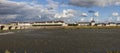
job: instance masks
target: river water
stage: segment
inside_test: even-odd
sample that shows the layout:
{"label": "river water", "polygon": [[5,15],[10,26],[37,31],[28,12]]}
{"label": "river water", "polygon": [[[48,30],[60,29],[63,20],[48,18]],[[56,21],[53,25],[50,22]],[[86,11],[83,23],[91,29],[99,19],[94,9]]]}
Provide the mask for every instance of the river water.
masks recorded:
{"label": "river water", "polygon": [[18,30],[8,31],[4,31],[0,32],[0,53],[103,53],[118,52],[120,53],[120,29],[28,29],[24,30]]}

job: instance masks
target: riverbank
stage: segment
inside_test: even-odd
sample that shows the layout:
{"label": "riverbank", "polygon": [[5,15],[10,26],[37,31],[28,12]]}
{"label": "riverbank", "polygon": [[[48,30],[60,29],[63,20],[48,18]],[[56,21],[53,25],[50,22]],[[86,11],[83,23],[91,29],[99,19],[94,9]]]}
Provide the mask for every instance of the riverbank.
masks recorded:
{"label": "riverbank", "polygon": [[27,27],[22,29],[10,29],[4,30],[0,30],[0,34],[2,32],[15,30],[19,30],[32,29],[120,29],[120,26],[29,26],[31,27]]}
{"label": "riverbank", "polygon": [[57,28],[62,29],[120,29],[120,26],[34,26],[28,29],[59,29]]}

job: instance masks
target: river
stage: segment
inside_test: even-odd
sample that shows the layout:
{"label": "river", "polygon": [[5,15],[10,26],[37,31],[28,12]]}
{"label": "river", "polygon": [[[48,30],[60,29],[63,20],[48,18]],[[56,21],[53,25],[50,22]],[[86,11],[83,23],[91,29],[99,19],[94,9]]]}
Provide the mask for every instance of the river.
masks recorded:
{"label": "river", "polygon": [[116,52],[120,52],[120,29],[27,29],[25,30],[14,30],[10,31],[0,32],[0,53],[103,53]]}

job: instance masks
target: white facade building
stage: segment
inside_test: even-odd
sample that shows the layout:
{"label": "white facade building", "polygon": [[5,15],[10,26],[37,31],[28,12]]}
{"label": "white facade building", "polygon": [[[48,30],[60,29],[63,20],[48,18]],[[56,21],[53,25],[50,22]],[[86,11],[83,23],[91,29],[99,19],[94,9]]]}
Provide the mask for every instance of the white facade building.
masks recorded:
{"label": "white facade building", "polygon": [[95,19],[91,20],[91,22],[78,22],[78,26],[95,26],[96,24],[94,20]]}
{"label": "white facade building", "polygon": [[107,23],[106,26],[117,26],[117,24],[113,22],[109,22],[111,23]]}
{"label": "white facade building", "polygon": [[117,26],[120,26],[120,23],[117,23]]}
{"label": "white facade building", "polygon": [[106,26],[106,24],[104,23],[98,23],[95,25],[100,26]]}
{"label": "white facade building", "polygon": [[34,21],[33,26],[67,26],[66,22],[65,24],[64,21],[47,21],[45,22],[35,22]]}
{"label": "white facade building", "polygon": [[78,26],[89,26],[90,24],[90,22],[78,22]]}
{"label": "white facade building", "polygon": [[23,26],[31,26],[33,25],[29,22],[14,22],[10,23],[10,25],[14,25]]}
{"label": "white facade building", "polygon": [[22,22],[17,24],[19,25],[17,26],[31,26],[31,23],[27,22]]}

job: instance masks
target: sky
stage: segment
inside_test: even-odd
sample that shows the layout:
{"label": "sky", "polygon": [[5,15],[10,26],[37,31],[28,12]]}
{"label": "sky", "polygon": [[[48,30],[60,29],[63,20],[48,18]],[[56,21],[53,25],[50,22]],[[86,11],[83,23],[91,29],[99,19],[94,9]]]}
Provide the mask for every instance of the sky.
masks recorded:
{"label": "sky", "polygon": [[27,22],[44,21],[50,21],[61,20],[66,22],[67,23],[85,22],[89,22],[94,18],[95,21],[98,22],[120,22],[120,0],[0,0],[0,23],[18,22]]}

